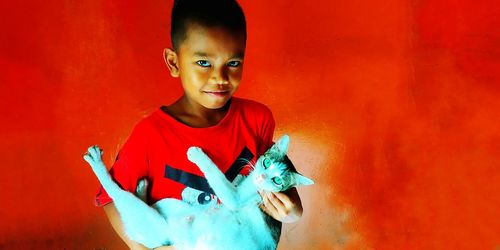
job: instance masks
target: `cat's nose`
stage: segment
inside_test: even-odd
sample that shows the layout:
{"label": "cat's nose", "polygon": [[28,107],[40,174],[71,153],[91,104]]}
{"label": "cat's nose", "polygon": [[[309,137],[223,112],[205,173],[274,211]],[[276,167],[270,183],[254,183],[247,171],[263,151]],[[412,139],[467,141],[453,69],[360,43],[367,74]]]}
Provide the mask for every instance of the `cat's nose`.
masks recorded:
{"label": "cat's nose", "polygon": [[258,175],[256,179],[257,183],[259,183],[265,180],[266,179],[266,175],[265,174],[261,174],[259,175]]}

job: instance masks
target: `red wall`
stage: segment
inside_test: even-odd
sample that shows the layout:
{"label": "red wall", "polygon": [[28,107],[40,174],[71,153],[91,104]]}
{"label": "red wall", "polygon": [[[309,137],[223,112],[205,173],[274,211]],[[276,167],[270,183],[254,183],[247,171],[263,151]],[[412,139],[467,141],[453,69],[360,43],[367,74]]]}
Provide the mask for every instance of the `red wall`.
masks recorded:
{"label": "red wall", "polygon": [[[500,246],[499,194],[500,116],[500,9],[495,0],[389,1],[362,0],[318,1],[241,1],[247,15],[249,36],[244,78],[238,95],[266,103],[273,111],[277,121],[277,136],[286,133],[292,135],[291,157],[302,172],[316,180],[315,186],[300,189],[305,209],[304,217],[298,224],[286,225],[280,249],[494,249]],[[162,59],[162,49],[169,45],[168,31],[171,1],[31,1],[0,1],[0,152],[2,173],[0,177],[0,248],[4,249],[119,249],[123,246],[108,224],[101,209],[93,207],[93,196],[98,182],[80,156],[89,145],[98,144],[106,150],[105,161],[109,163],[137,120],[160,105],[172,102],[180,93],[180,84],[169,76]]]}

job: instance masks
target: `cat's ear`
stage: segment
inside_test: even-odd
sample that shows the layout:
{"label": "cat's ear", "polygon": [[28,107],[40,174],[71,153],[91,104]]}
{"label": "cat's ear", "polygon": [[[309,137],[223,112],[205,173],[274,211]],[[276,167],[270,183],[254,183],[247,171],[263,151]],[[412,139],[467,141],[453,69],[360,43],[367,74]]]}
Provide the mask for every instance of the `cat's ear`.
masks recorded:
{"label": "cat's ear", "polygon": [[314,181],[298,173],[295,173],[294,171],[293,176],[295,180],[296,186],[303,185],[310,185],[314,184]]}
{"label": "cat's ear", "polygon": [[288,135],[284,135],[275,143],[274,147],[276,147],[281,153],[286,154],[288,150],[289,142],[289,137]]}

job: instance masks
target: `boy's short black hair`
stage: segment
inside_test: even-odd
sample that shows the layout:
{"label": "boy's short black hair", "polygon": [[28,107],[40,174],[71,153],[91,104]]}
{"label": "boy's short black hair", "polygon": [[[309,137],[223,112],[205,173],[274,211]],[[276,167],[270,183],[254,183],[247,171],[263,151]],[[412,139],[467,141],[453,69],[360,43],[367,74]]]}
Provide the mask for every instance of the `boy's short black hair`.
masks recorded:
{"label": "boy's short black hair", "polygon": [[243,11],[236,0],[175,0],[171,16],[171,39],[174,50],[178,51],[180,45],[186,38],[189,25],[196,24],[206,27],[221,27],[235,33],[243,33],[246,39],[246,23]]}

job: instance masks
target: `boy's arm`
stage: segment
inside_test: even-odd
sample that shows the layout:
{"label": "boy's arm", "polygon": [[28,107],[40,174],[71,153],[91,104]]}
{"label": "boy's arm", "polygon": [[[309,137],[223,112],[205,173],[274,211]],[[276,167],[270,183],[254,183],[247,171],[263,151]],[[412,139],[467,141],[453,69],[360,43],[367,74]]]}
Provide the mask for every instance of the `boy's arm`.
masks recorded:
{"label": "boy's arm", "polygon": [[296,222],[302,217],[303,210],[300,198],[296,188],[294,187],[283,192],[277,193],[262,193],[261,195],[263,199],[263,204],[261,205],[261,209],[276,220],[286,223],[291,223]]}
{"label": "boy's arm", "polygon": [[[112,226],[116,232],[131,250],[146,250],[149,249],[142,245],[131,240],[125,235],[121,221],[118,213],[113,203],[112,202],[108,204],[103,206],[103,208]],[[160,250],[172,250],[176,249],[172,246],[162,246],[164,247],[154,248]]]}

